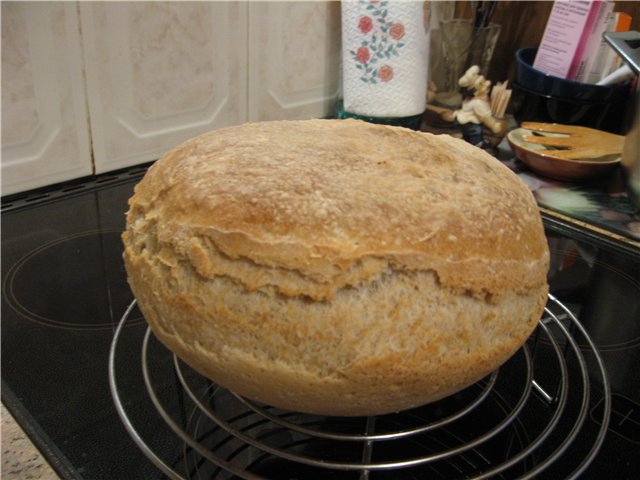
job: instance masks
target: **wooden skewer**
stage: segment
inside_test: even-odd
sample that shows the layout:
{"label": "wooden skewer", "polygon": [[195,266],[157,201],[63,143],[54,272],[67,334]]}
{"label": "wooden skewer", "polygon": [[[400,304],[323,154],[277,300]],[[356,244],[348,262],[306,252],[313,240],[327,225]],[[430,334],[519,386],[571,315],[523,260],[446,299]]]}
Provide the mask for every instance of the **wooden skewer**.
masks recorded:
{"label": "wooden skewer", "polygon": [[506,88],[508,82],[503,83],[499,82],[493,87],[491,94],[491,101],[490,105],[493,116],[500,118],[504,118],[507,106],[511,96],[511,90]]}

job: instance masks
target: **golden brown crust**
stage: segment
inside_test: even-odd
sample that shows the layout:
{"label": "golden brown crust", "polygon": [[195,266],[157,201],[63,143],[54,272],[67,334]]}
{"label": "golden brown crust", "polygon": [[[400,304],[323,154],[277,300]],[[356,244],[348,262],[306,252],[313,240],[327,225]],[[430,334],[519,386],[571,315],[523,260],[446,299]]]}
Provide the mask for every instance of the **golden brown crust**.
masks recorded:
{"label": "golden brown crust", "polygon": [[[188,141],[158,161],[137,189],[131,205],[152,205],[159,216],[172,221],[160,225],[159,236],[180,238],[180,248],[197,256],[197,247],[189,244],[194,234],[210,239],[224,256],[297,272],[315,280],[324,287],[297,292],[318,298],[330,296],[336,288],[362,281],[384,269],[387,262],[410,268],[433,268],[443,283],[457,288],[496,293],[506,289],[526,289],[541,283],[546,244],[541,241],[542,224],[533,198],[513,173],[486,153],[457,139],[355,121],[312,120],[300,122],[268,122],[243,125],[205,134]],[[356,275],[352,268],[379,258],[384,259],[375,270]]]}
{"label": "golden brown crust", "polygon": [[[488,154],[457,139],[349,120],[311,120],[249,124],[204,134],[181,145],[156,162],[136,188],[130,204],[124,241],[128,279],[145,315],[157,336],[198,370],[242,394],[288,408],[332,414],[366,414],[391,411],[440,398],[480,378],[508,358],[525,340],[539,318],[545,300],[548,253],[540,217],[532,195],[514,174]],[[336,400],[337,395],[351,395],[351,408]]]}

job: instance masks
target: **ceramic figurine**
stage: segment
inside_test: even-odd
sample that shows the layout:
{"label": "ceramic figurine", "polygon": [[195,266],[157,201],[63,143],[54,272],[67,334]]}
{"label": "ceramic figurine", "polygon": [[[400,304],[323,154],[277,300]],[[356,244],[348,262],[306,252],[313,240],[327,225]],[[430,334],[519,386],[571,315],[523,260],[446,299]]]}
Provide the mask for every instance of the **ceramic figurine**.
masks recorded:
{"label": "ceramic figurine", "polygon": [[463,100],[461,108],[453,112],[452,117],[462,132],[464,140],[476,146],[485,147],[484,131],[485,127],[495,136],[500,136],[504,134],[506,125],[504,121],[496,118],[492,112],[489,96],[491,82],[479,74],[479,67],[474,65],[468,69],[458,82],[463,96]]}

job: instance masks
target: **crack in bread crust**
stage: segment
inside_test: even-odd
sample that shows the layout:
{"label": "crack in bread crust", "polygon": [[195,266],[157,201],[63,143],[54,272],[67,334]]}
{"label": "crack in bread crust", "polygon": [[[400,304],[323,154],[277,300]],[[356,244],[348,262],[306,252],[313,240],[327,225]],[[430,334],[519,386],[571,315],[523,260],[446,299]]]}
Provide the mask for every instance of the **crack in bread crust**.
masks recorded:
{"label": "crack in bread crust", "polygon": [[[535,327],[546,298],[546,287],[525,295],[513,293],[504,296],[497,302],[479,301],[468,293],[442,288],[433,272],[389,272],[369,284],[341,289],[330,302],[322,302],[280,295],[274,287],[250,292],[233,280],[220,276],[172,290],[172,298],[154,299],[154,292],[168,290],[169,278],[189,275],[190,265],[184,261],[170,275],[153,273],[153,269],[166,267],[155,264],[147,257],[127,261],[136,273],[130,280],[141,302],[140,307],[157,337],[195,369],[238,393],[286,408],[336,415],[360,415],[372,408],[391,412],[410,407],[415,402],[434,401],[478,380],[508,359]],[[264,387],[265,375],[270,376],[269,384],[288,388],[288,400]],[[348,405],[328,401],[327,396],[335,396],[339,391],[355,400]],[[303,377],[307,378],[304,389],[293,389],[293,382]],[[155,278],[149,285],[144,278]]]}
{"label": "crack in bread crust", "polygon": [[[286,296],[304,296],[319,301],[332,299],[340,289],[359,285],[374,280],[385,272],[412,270],[432,270],[440,278],[437,266],[439,260],[421,259],[412,259],[410,254],[384,256],[380,254],[353,258],[348,263],[329,265],[325,267],[326,275],[308,274],[302,269],[260,263],[254,258],[238,255],[233,257],[219,247],[203,228],[168,228],[171,234],[166,233],[159,235],[154,222],[148,222],[149,228],[144,232],[138,232],[137,237],[148,243],[138,245],[138,249],[150,249],[162,262],[169,266],[186,261],[193,267],[192,275],[198,275],[204,279],[210,279],[219,276],[226,276],[241,284],[249,291],[257,290],[267,287],[273,287]],[[475,260],[481,264],[475,267],[489,273],[497,267],[483,259],[468,259],[457,264],[455,270],[469,271],[472,267]],[[532,262],[528,265],[521,261],[517,262],[502,260],[500,266],[507,269],[539,268],[538,262]],[[497,297],[499,293],[491,292],[484,288],[463,288],[470,293],[477,296]],[[431,262],[435,268],[426,269]]]}

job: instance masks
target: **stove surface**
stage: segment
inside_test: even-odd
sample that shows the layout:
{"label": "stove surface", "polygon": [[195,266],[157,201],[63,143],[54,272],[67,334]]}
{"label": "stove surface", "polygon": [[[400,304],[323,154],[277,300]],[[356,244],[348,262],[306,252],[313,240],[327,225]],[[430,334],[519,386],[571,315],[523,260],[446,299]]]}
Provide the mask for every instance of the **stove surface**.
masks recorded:
{"label": "stove surface", "polygon": [[[120,422],[109,389],[107,360],[114,331],[133,298],[126,281],[120,239],[128,200],[142,172],[135,173],[48,200],[22,204],[2,212],[2,399],[62,478],[111,479],[165,477],[143,454]],[[612,389],[612,420],[602,448],[583,478],[636,478],[640,468],[638,455],[640,412],[640,296],[640,252],[619,252],[593,242],[570,239],[552,228],[547,231],[552,254],[551,292],[576,313],[598,347],[607,369]],[[148,400],[138,392],[143,380],[139,371],[139,344],[147,326],[140,313],[134,309],[127,322],[119,362],[132,367],[121,380],[123,389],[131,392],[126,401],[135,414],[149,419],[144,429],[156,438],[154,448],[177,460],[184,457],[184,447],[166,435],[166,424],[148,412]],[[175,396],[176,379],[170,375],[161,382],[161,395]],[[261,467],[265,475],[280,471],[277,461],[264,461]],[[598,408],[602,404],[594,403],[587,420],[597,429]],[[486,461],[486,456],[470,453],[475,461]],[[159,355],[154,361],[162,372],[162,360]],[[595,392],[599,394],[597,379],[593,379]],[[523,424],[519,436],[530,428]]]}

